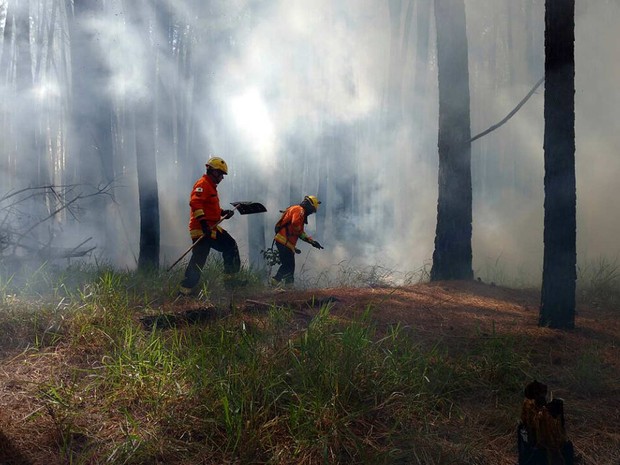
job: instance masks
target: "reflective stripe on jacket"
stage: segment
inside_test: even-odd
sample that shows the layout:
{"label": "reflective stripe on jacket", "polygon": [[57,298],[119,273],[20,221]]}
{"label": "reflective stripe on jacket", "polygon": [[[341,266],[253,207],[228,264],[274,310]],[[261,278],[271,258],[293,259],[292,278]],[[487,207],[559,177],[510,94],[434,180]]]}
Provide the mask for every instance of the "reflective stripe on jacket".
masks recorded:
{"label": "reflective stripe on jacket", "polygon": [[299,238],[305,241],[309,241],[313,239],[304,232],[305,214],[305,209],[300,205],[294,205],[287,208],[278,222],[275,227],[280,226],[275,236],[275,241],[287,247],[293,251],[295,251],[295,247]]}
{"label": "reflective stripe on jacket", "polygon": [[[190,207],[190,215],[189,228],[191,237],[196,238],[204,235],[201,227],[200,220],[206,220],[209,227],[212,228],[221,218],[221,209],[217,189],[217,185],[205,174],[194,183],[189,203]],[[214,240],[218,231],[223,231],[219,226],[212,230],[211,236]]]}

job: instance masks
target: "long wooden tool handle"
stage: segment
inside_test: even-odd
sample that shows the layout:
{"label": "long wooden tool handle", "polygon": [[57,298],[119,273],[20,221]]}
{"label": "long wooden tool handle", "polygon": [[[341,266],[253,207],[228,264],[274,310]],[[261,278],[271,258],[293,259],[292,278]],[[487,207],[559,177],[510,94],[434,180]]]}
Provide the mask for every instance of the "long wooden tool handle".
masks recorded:
{"label": "long wooden tool handle", "polygon": [[[169,271],[177,264],[206,236],[206,234],[204,234],[195,242],[166,270]],[[211,229],[215,228],[226,219],[226,217],[222,217],[219,221],[215,223]],[[238,205],[234,206],[232,210],[233,210],[237,209]]]}
{"label": "long wooden tool handle", "polygon": [[205,236],[204,234],[195,242],[177,259],[167,270],[168,271],[169,271],[177,264],[195,247]]}
{"label": "long wooden tool handle", "polygon": [[[228,219],[225,217],[221,217],[219,221],[215,223],[211,229],[213,229],[215,228],[226,219]],[[230,210],[232,211],[236,210],[238,207],[238,205],[236,205]]]}

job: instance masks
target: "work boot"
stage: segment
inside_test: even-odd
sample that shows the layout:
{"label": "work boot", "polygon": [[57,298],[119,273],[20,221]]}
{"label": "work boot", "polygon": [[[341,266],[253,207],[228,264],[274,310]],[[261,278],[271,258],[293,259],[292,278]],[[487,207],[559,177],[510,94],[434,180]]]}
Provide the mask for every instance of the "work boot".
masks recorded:
{"label": "work boot", "polygon": [[193,288],[189,288],[181,286],[178,291],[177,293],[177,297],[191,297],[196,296],[198,292],[198,288],[197,287]]}
{"label": "work boot", "polygon": [[282,291],[288,289],[292,289],[295,285],[284,280],[278,280],[277,278],[273,277],[271,277],[269,282],[270,286],[275,290]]}
{"label": "work boot", "polygon": [[197,298],[197,293],[192,289],[188,292],[186,288],[181,288],[177,293],[173,301],[174,304],[179,304],[188,305],[192,302],[195,302]]}

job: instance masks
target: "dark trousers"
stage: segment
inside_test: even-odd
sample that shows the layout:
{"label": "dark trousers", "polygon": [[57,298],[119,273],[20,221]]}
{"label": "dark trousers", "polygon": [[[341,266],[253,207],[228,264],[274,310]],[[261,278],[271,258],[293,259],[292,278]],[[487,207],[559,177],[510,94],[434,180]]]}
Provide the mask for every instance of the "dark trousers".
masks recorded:
{"label": "dark trousers", "polygon": [[275,280],[290,284],[294,284],[295,260],[295,254],[292,250],[285,246],[277,242],[276,244],[279,254],[281,264],[274,278]]}
{"label": "dark trousers", "polygon": [[[215,240],[209,236],[205,237],[193,248],[191,257],[185,272],[185,277],[181,284],[182,287],[190,289],[194,288],[198,283],[200,279],[201,273],[211,249],[221,252],[224,264],[224,270],[226,274],[238,273],[240,269],[240,258],[237,244],[233,237],[226,231],[218,232]],[[193,239],[194,244],[199,238]]]}

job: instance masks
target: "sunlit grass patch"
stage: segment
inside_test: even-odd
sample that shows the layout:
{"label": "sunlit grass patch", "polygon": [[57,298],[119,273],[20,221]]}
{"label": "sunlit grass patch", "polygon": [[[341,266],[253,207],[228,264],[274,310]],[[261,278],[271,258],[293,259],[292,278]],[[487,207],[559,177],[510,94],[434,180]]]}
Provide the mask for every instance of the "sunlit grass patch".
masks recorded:
{"label": "sunlit grass patch", "polygon": [[317,288],[348,287],[357,288],[362,287],[379,288],[409,285],[428,281],[430,276],[430,264],[426,264],[415,270],[405,272],[392,268],[380,265],[355,266],[347,259],[315,274],[302,267],[297,274],[296,281],[298,286],[306,288]]}
{"label": "sunlit grass patch", "polygon": [[[294,313],[285,308],[272,307],[262,320],[232,314],[209,325],[145,331],[134,318],[136,296],[131,283],[140,277],[104,270],[92,282],[83,284],[62,297],[71,303],[63,317],[70,323],[60,339],[78,352],[88,348],[87,366],[74,367],[75,377],[52,379],[41,386],[41,398],[56,428],[61,454],[75,462],[120,461],[127,463],[143,463],[183,454],[210,455],[217,461],[267,461],[276,457],[283,463],[380,463],[387,458],[408,457],[413,464],[416,457],[445,457],[446,451],[415,437],[431,433],[435,427],[459,411],[459,398],[472,391],[494,393],[502,383],[516,383],[521,364],[510,349],[510,342],[480,340],[457,356],[442,348],[440,340],[433,348],[421,344],[398,324],[378,331],[369,308],[357,319],[348,322],[332,316],[330,304],[323,307],[304,329],[290,323]],[[102,423],[93,425],[94,416]]]}

